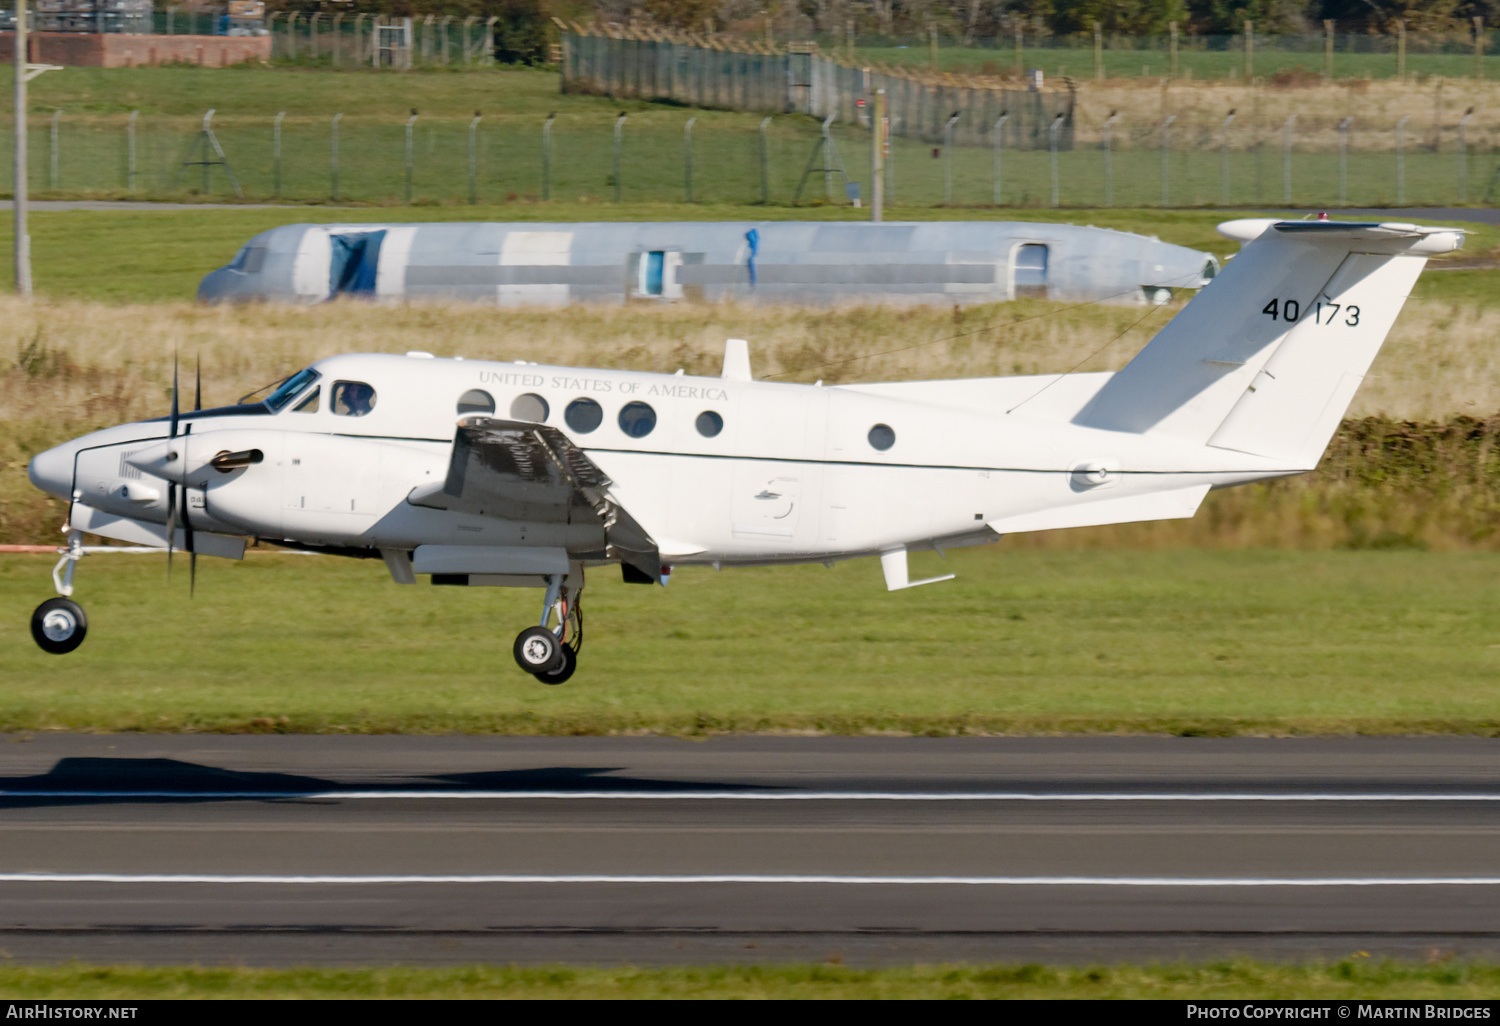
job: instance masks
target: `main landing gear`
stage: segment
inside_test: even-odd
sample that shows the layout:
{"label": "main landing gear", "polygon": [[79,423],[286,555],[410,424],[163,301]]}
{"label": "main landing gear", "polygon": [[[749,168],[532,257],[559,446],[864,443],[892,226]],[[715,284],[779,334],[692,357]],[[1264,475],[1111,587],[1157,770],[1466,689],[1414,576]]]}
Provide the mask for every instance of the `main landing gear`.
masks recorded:
{"label": "main landing gear", "polygon": [[54,585],[60,597],[49,599],[38,606],[31,617],[31,633],[38,646],[50,654],[66,654],[78,648],[86,637],[88,626],[87,618],[81,606],[70,598],[73,592],[73,578],[78,560],[83,557],[82,532],[69,531],[67,547],[52,574]]}
{"label": "main landing gear", "polygon": [[[555,685],[565,683],[576,670],[578,653],[581,649],[583,637],[581,605],[581,586],[570,590],[560,575],[549,576],[540,625],[527,628],[518,635],[513,646],[513,653],[517,664],[544,684]],[[555,617],[556,627],[548,627]]]}

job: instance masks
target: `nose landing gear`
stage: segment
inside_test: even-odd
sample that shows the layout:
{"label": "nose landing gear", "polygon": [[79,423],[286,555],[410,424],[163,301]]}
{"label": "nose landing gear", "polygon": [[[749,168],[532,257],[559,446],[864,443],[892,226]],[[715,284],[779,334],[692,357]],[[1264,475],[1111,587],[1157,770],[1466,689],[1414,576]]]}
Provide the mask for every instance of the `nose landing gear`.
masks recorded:
{"label": "nose landing gear", "polygon": [[[560,576],[550,576],[540,625],[527,628],[518,635],[513,646],[513,654],[518,666],[546,685],[562,684],[571,678],[577,667],[577,657],[582,645],[581,585],[570,592]],[[547,626],[555,616],[556,627]]]}
{"label": "nose landing gear", "polygon": [[73,592],[73,578],[78,560],[83,557],[82,532],[69,531],[67,547],[52,574],[54,585],[60,597],[50,599],[40,604],[32,614],[31,633],[38,646],[50,654],[66,654],[78,648],[86,637],[88,626],[87,618],[81,606],[70,598]]}

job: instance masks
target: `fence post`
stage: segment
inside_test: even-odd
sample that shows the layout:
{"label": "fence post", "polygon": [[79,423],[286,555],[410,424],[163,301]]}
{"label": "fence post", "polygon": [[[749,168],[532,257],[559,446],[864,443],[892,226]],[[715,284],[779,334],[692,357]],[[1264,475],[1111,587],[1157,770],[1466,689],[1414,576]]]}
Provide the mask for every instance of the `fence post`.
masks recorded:
{"label": "fence post", "polygon": [[330,162],[330,197],[333,201],[337,201],[339,197],[339,161],[338,157],[339,125],[342,116],[342,112],[334,114],[331,125]]}
{"label": "fence post", "polygon": [[469,126],[468,141],[469,153],[468,176],[468,203],[474,206],[477,202],[477,131],[482,115],[481,111],[476,110]]}
{"label": "fence post", "polygon": [[1349,127],[1352,122],[1353,117],[1345,117],[1338,126],[1339,140],[1339,206],[1348,206],[1347,193],[1347,173],[1348,135]]}
{"label": "fence post", "polygon": [[1024,74],[1023,28],[1019,19],[1017,19],[1015,30],[1015,53],[1017,70],[1018,74]]}
{"label": "fence post", "polygon": [[551,112],[544,121],[542,132],[542,197],[544,201],[550,200],[550,181],[551,147],[550,133],[552,124],[556,116],[555,112]]}
{"label": "fence post", "polygon": [[1396,189],[1397,205],[1405,204],[1405,175],[1405,126],[1410,116],[1405,114],[1398,121],[1396,127],[1396,166],[1397,178]]}
{"label": "fence post", "polygon": [[1008,110],[1003,110],[994,125],[992,138],[993,156],[992,180],[993,186],[993,203],[997,206],[1002,204],[1003,187],[1002,164],[1003,134],[1004,125],[1008,119]]}
{"label": "fence post", "polygon": [[61,109],[55,109],[51,120],[50,135],[50,164],[49,187],[54,190],[58,189],[59,169],[59,126],[61,114]]}
{"label": "fence post", "polygon": [[127,191],[134,193],[136,186],[136,122],[139,114],[139,110],[133,110],[127,120]]}
{"label": "fence post", "polygon": [[621,200],[622,189],[621,174],[621,158],[623,125],[627,114],[623,111],[618,114],[614,125],[613,168],[614,202],[618,204]]}
{"label": "fence post", "polygon": [[1169,25],[1170,36],[1169,49],[1169,77],[1175,80],[1178,76],[1178,54],[1179,38],[1178,25],[1176,21],[1171,21]]}
{"label": "fence post", "polygon": [[453,20],[453,16],[446,15],[440,20],[439,24],[442,35],[441,42],[441,62],[444,67],[448,67],[450,60],[450,34],[448,29],[449,23]]}
{"label": "fence post", "polygon": [[938,60],[938,31],[935,22],[928,22],[927,27],[928,29],[929,41],[930,65],[933,70],[937,70]]}
{"label": "fence post", "polygon": [[883,222],[885,158],[889,145],[889,120],[887,116],[886,92],[883,88],[876,90],[872,115],[871,194],[871,220],[875,223]]}
{"label": "fence post", "polygon": [[1291,204],[1292,190],[1292,135],[1296,114],[1291,114],[1283,124],[1283,203]]}
{"label": "fence post", "polygon": [[768,204],[769,200],[768,165],[768,149],[767,128],[773,118],[766,116],[761,122],[758,130],[759,142],[760,199],[762,205]]}
{"label": "fence post", "polygon": [[1475,32],[1475,79],[1480,79],[1484,78],[1483,69],[1483,48],[1484,44],[1483,25],[1484,19],[1480,16],[1474,16],[1473,21]]}
{"label": "fence post", "polygon": [[1406,76],[1405,68],[1406,46],[1406,28],[1404,19],[1399,19],[1397,23],[1397,77],[1399,81],[1404,81]]}
{"label": "fence post", "polygon": [[1060,182],[1058,156],[1058,139],[1064,115],[1058,112],[1049,128],[1049,137],[1051,192],[1051,206],[1055,208],[1060,206]]}
{"label": "fence post", "polygon": [[276,116],[273,122],[273,194],[279,198],[282,191],[281,133],[282,122],[285,116],[286,111],[281,111]]}
{"label": "fence post", "polygon": [[416,109],[412,109],[410,115],[405,124],[405,200],[408,205],[412,202],[414,153],[414,123],[417,119],[418,113]]}
{"label": "fence post", "polygon": [[344,13],[335,14],[332,25],[331,58],[332,66],[337,67],[341,66],[341,43],[342,39],[341,30],[341,24]]}
{"label": "fence post", "polygon": [[1465,112],[1458,122],[1458,199],[1460,203],[1466,202],[1467,184],[1467,160],[1466,127],[1474,112],[1474,107],[1470,106]]}
{"label": "fence post", "polygon": [[1230,202],[1230,169],[1229,146],[1229,129],[1236,116],[1236,109],[1230,108],[1222,125],[1221,150],[1221,197],[1223,205],[1228,206]]}
{"label": "fence post", "polygon": [[311,56],[315,59],[319,56],[320,50],[318,38],[318,22],[323,12],[315,12],[310,16],[309,26],[310,44]]}
{"label": "fence post", "polygon": [[477,16],[471,15],[465,17],[462,24],[463,32],[463,54],[465,66],[471,66],[474,47],[470,40],[472,25],[479,20]]}
{"label": "fence post", "polygon": [[1096,21],[1093,24],[1094,54],[1094,63],[1095,79],[1101,82],[1104,78],[1104,71],[1102,57],[1102,30],[1100,22]]}
{"label": "fence post", "polygon": [[1326,18],[1323,22],[1325,32],[1324,61],[1324,76],[1331,80],[1333,76],[1333,65],[1335,20]]}
{"label": "fence post", "polygon": [[693,184],[692,129],[696,118],[691,116],[687,121],[684,127],[684,166],[686,203],[694,203]]}
{"label": "fence post", "polygon": [[1102,126],[1103,134],[1105,206],[1112,206],[1113,197],[1112,192],[1112,125],[1117,116],[1117,110],[1111,110]]}
{"label": "fence post", "polygon": [[353,36],[353,50],[352,57],[353,63],[357,66],[362,63],[362,29],[366,14],[361,13],[356,15]]}
{"label": "fence post", "polygon": [[1163,208],[1169,206],[1169,150],[1170,128],[1175,119],[1175,114],[1166,118],[1162,125],[1161,132],[1161,183],[1162,195],[1161,204]]}
{"label": "fence post", "polygon": [[297,20],[300,16],[300,12],[293,12],[288,16],[287,29],[287,57],[293,60],[296,56],[296,46],[295,27]]}
{"label": "fence post", "polygon": [[491,16],[485,20],[484,34],[481,49],[485,64],[491,66],[495,63],[494,56],[494,28],[499,20],[497,16]]}
{"label": "fence post", "polygon": [[950,116],[944,128],[944,204],[951,202],[952,196],[952,173],[954,142],[954,127],[962,112],[956,111]]}
{"label": "fence post", "polygon": [[1247,84],[1253,79],[1253,24],[1252,20],[1245,20],[1244,25],[1244,77]]}

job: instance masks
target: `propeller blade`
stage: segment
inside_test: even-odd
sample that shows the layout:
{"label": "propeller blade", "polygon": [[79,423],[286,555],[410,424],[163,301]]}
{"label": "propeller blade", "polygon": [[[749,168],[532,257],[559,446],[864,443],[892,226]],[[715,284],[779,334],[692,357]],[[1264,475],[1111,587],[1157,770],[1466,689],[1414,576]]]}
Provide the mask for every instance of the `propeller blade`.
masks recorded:
{"label": "propeller blade", "polygon": [[170,580],[172,570],[176,523],[176,496],[177,484],[169,482],[167,502],[167,521],[166,526],[167,532],[168,576]]}
{"label": "propeller blade", "polygon": [[194,412],[202,410],[201,389],[201,354],[195,358],[195,383]]}
{"label": "propeller blade", "polygon": [[178,360],[174,351],[172,401],[171,408],[169,437],[173,439],[177,438],[179,423],[179,413]]}

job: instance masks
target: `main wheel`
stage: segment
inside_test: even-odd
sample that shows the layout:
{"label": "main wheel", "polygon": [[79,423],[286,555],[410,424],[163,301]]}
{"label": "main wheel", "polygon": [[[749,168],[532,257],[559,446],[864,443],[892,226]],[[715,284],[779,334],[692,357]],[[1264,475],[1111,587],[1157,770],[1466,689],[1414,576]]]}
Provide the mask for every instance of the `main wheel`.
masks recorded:
{"label": "main wheel", "polygon": [[47,600],[37,607],[31,618],[31,632],[38,646],[48,653],[57,654],[69,653],[79,647],[85,639],[88,626],[87,619],[82,607],[70,599],[57,597]]}
{"label": "main wheel", "polygon": [[535,675],[540,682],[547,685],[559,685],[571,678],[577,667],[577,657],[573,650],[565,646],[559,646],[562,657],[561,665],[556,669],[550,672],[537,672]]}
{"label": "main wheel", "polygon": [[522,631],[517,637],[513,647],[513,655],[518,665],[528,673],[536,674],[554,671],[562,665],[563,647],[555,635],[545,627],[535,626]]}

